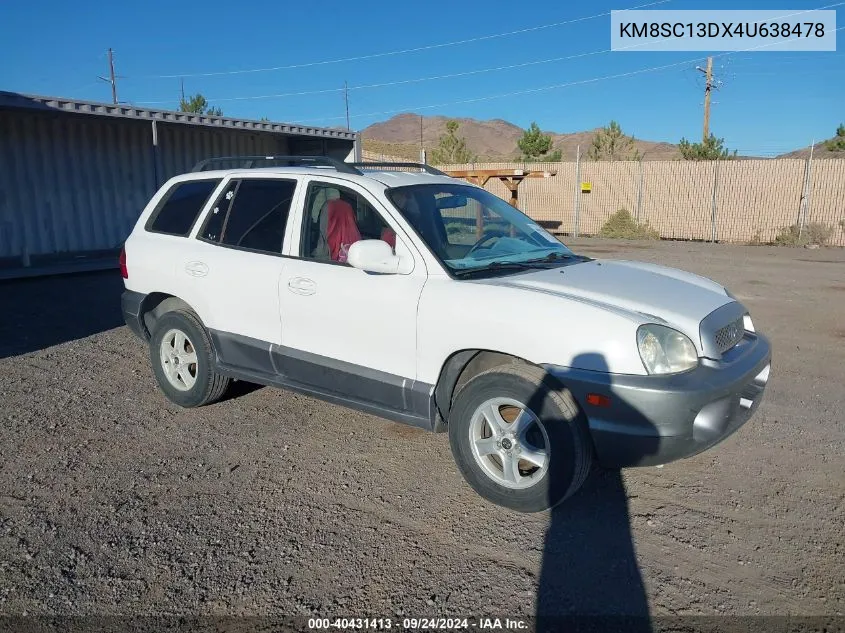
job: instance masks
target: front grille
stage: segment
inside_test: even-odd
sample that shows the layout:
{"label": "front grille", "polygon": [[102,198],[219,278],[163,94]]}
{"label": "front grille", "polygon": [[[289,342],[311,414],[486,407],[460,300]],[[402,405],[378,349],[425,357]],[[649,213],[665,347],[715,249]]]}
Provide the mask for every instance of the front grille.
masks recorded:
{"label": "front grille", "polygon": [[724,353],[734,347],[744,337],[744,318],[739,319],[723,327],[716,331],[714,339],[716,345],[720,353]]}

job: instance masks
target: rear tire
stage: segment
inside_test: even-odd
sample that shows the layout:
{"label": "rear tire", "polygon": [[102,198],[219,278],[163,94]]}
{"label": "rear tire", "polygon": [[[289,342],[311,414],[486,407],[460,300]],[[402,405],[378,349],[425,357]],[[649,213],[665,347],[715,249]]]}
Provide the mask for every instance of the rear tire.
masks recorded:
{"label": "rear tire", "polygon": [[230,383],[230,378],[214,373],[211,341],[203,325],[194,313],[182,309],[165,313],[157,319],[149,344],[150,358],[158,385],[167,398],[174,403],[187,408],[202,406],[215,402],[223,396]]}
{"label": "rear tire", "polygon": [[555,506],[576,492],[587,478],[592,464],[593,450],[585,417],[570,393],[564,390],[541,369],[530,365],[516,364],[484,371],[466,383],[455,396],[448,423],[451,450],[457,465],[466,480],[479,495],[491,502],[521,512],[539,512]]}

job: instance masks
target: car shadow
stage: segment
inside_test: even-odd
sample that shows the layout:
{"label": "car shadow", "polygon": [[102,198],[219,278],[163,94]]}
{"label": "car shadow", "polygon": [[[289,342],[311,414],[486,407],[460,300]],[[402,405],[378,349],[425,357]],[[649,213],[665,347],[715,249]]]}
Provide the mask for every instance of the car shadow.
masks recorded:
{"label": "car shadow", "polygon": [[[550,512],[550,522],[545,538],[536,605],[536,631],[545,632],[568,630],[587,631],[625,630],[645,633],[652,630],[647,597],[632,538],[627,494],[620,470],[608,470],[594,464],[594,468],[581,489]],[[550,498],[558,498],[559,488],[567,480],[571,466],[564,461],[555,461],[553,453],[550,462]],[[598,371],[609,372],[605,358],[599,354],[582,354],[572,362],[574,367],[593,367]],[[642,415],[612,396],[616,407],[614,417],[621,415],[642,421]],[[658,440],[646,441],[639,447],[643,458],[657,450]],[[591,415],[595,415],[593,409],[585,409]],[[583,411],[585,404],[577,397]]]}
{"label": "car shadow", "polygon": [[260,384],[252,383],[234,379],[218,402],[222,403],[231,400],[237,399],[248,395],[254,392],[265,388],[265,386]]}
{"label": "car shadow", "polygon": [[123,280],[117,270],[102,271],[5,281],[0,282],[0,294],[4,308],[0,312],[0,359],[36,351],[88,336],[124,325],[121,309],[121,295],[123,291]]}

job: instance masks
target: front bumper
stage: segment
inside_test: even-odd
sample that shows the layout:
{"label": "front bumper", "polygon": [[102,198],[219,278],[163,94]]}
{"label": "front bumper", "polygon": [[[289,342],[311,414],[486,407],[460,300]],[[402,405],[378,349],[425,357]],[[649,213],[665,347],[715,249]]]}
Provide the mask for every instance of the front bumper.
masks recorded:
{"label": "front bumper", "polygon": [[[745,337],[719,361],[702,360],[697,368],[686,373],[669,376],[646,376],[620,375],[548,365],[544,368],[560,380],[572,393],[586,415],[599,463],[608,468],[662,464],[697,454],[721,442],[749,420],[761,402],[769,376],[771,364],[771,348],[768,339],[761,334],[746,333]],[[610,397],[610,405],[603,408],[587,404],[587,393]]]}

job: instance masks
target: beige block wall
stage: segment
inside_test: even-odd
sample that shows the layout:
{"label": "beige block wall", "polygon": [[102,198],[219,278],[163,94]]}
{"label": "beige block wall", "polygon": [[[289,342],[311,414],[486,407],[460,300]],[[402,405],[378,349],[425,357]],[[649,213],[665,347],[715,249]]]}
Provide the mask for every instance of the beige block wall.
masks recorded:
{"label": "beige block wall", "polygon": [[[799,159],[775,160],[609,162],[581,161],[580,179],[576,177],[577,163],[483,163],[439,166],[443,169],[531,169],[556,171],[556,177],[527,179],[519,187],[520,208],[535,220],[558,223],[560,232],[573,233],[575,226],[576,196],[580,203],[579,234],[597,234],[610,215],[623,208],[652,225],[666,239],[712,240],[715,223],[715,238],[721,242],[772,242],[781,229],[798,222],[804,195],[807,161]],[[838,223],[845,220],[845,160],[815,160],[811,164],[807,222],[820,222],[832,228],[830,245],[845,246],[845,228]],[[501,182],[492,178],[484,188],[507,200],[510,194]],[[592,183],[592,193],[578,193],[579,181]]]}

